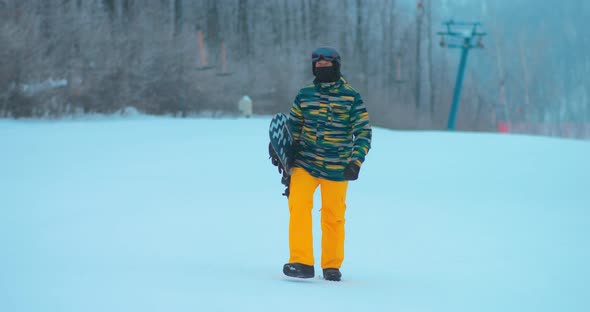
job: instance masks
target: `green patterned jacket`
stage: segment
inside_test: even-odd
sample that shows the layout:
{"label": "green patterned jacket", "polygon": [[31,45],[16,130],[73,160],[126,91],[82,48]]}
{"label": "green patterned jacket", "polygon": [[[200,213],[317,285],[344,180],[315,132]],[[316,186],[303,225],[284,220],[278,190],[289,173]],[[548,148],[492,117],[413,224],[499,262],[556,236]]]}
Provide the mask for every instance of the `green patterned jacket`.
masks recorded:
{"label": "green patterned jacket", "polygon": [[344,181],[343,172],[348,163],[354,160],[360,167],[370,149],[372,132],[367,111],[359,93],[348,84],[342,77],[339,81],[328,83],[317,83],[309,85],[300,90],[290,110],[289,126],[294,138],[297,143],[294,167],[300,167],[309,172],[312,176],[334,181]]}

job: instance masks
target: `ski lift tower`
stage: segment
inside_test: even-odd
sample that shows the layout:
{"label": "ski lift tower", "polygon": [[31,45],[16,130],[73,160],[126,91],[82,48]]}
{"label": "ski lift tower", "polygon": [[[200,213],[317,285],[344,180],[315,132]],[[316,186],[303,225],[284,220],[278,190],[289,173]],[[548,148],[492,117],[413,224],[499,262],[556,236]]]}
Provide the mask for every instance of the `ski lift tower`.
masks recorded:
{"label": "ski lift tower", "polygon": [[474,23],[458,22],[451,20],[442,24],[446,26],[446,30],[436,33],[441,36],[440,47],[457,48],[462,50],[460,62],[454,90],[453,101],[449,115],[447,128],[451,131],[455,129],[455,122],[461,95],[463,81],[467,60],[469,50],[475,48],[484,48],[482,40],[486,33],[477,31],[482,27],[481,23],[477,22]]}

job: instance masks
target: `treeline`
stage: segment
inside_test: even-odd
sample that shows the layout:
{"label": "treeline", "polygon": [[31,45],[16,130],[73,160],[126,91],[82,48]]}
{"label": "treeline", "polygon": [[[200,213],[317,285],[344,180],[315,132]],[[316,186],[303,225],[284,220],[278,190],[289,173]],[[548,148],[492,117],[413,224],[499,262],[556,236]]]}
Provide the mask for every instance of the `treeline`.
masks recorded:
{"label": "treeline", "polygon": [[[393,0],[197,0],[66,0],[54,1],[32,0],[0,0],[0,117],[55,117],[84,113],[114,113],[130,105],[149,114],[171,114],[184,116],[206,112],[237,114],[237,102],[245,94],[254,100],[254,113],[264,114],[287,110],[298,89],[312,80],[309,53],[318,46],[333,46],[341,52],[343,59],[343,72],[352,85],[360,91],[376,124],[396,128],[445,128],[455,79],[458,51],[441,50],[435,33],[448,10],[437,1],[416,1],[417,5],[408,6]],[[473,52],[469,62],[486,64],[485,68],[470,65],[464,87],[461,108],[457,124],[461,129],[493,129],[498,119],[511,120],[522,109],[521,90],[501,90],[510,79],[521,81],[519,74],[505,75],[500,73],[520,70],[493,45],[485,53]],[[531,72],[539,69],[530,64],[526,88],[530,95],[543,86],[536,86]],[[556,108],[552,108],[535,114],[548,114]],[[502,92],[509,97],[499,100]]]}
{"label": "treeline", "polygon": [[[422,68],[423,75],[429,73],[425,68],[436,67],[433,55],[426,55],[426,46],[421,46],[422,56],[417,53],[417,32],[421,26],[425,36],[429,21],[426,10],[415,16],[408,16],[397,9],[395,1],[299,1],[209,0],[195,1],[173,0],[105,0],[99,1],[67,0],[57,1],[3,1],[0,28],[1,62],[0,87],[0,114],[5,117],[56,117],[77,113],[111,113],[130,105],[151,114],[176,114],[185,115],[205,111],[235,112],[238,99],[246,94],[253,98],[256,113],[270,113],[287,109],[298,88],[312,81],[309,54],[317,46],[325,45],[337,47],[344,57],[343,71],[352,84],[363,94],[377,123],[394,126],[415,127],[417,119],[424,126],[429,126],[438,115],[442,121],[448,107],[449,77],[443,59],[439,57],[436,77],[417,77],[416,64],[430,62]],[[439,81],[438,96],[430,96],[433,92],[434,81]],[[203,40],[200,47],[199,31]]]}

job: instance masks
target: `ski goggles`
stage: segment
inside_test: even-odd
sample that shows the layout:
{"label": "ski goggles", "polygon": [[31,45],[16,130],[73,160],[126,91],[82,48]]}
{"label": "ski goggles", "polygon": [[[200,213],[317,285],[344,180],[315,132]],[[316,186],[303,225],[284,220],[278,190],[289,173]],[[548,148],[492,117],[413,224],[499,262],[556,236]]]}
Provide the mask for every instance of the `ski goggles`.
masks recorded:
{"label": "ski goggles", "polygon": [[340,63],[340,56],[337,51],[331,48],[320,48],[313,51],[312,56],[312,62],[316,62],[322,59],[332,62],[333,61]]}

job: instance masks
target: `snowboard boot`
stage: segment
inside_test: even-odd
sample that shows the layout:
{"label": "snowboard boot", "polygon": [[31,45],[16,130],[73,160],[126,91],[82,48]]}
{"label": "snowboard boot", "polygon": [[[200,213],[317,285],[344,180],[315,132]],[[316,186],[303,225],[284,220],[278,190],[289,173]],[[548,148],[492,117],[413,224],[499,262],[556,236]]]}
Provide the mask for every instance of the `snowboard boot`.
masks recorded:
{"label": "snowboard boot", "polygon": [[332,281],[341,281],[341,277],[342,275],[339,269],[335,268],[327,268],[323,269],[323,276],[325,280]]}
{"label": "snowboard boot", "polygon": [[314,270],[314,266],[307,265],[299,263],[288,263],[284,265],[283,269],[283,273],[287,276],[299,278],[313,278],[315,274]]}

